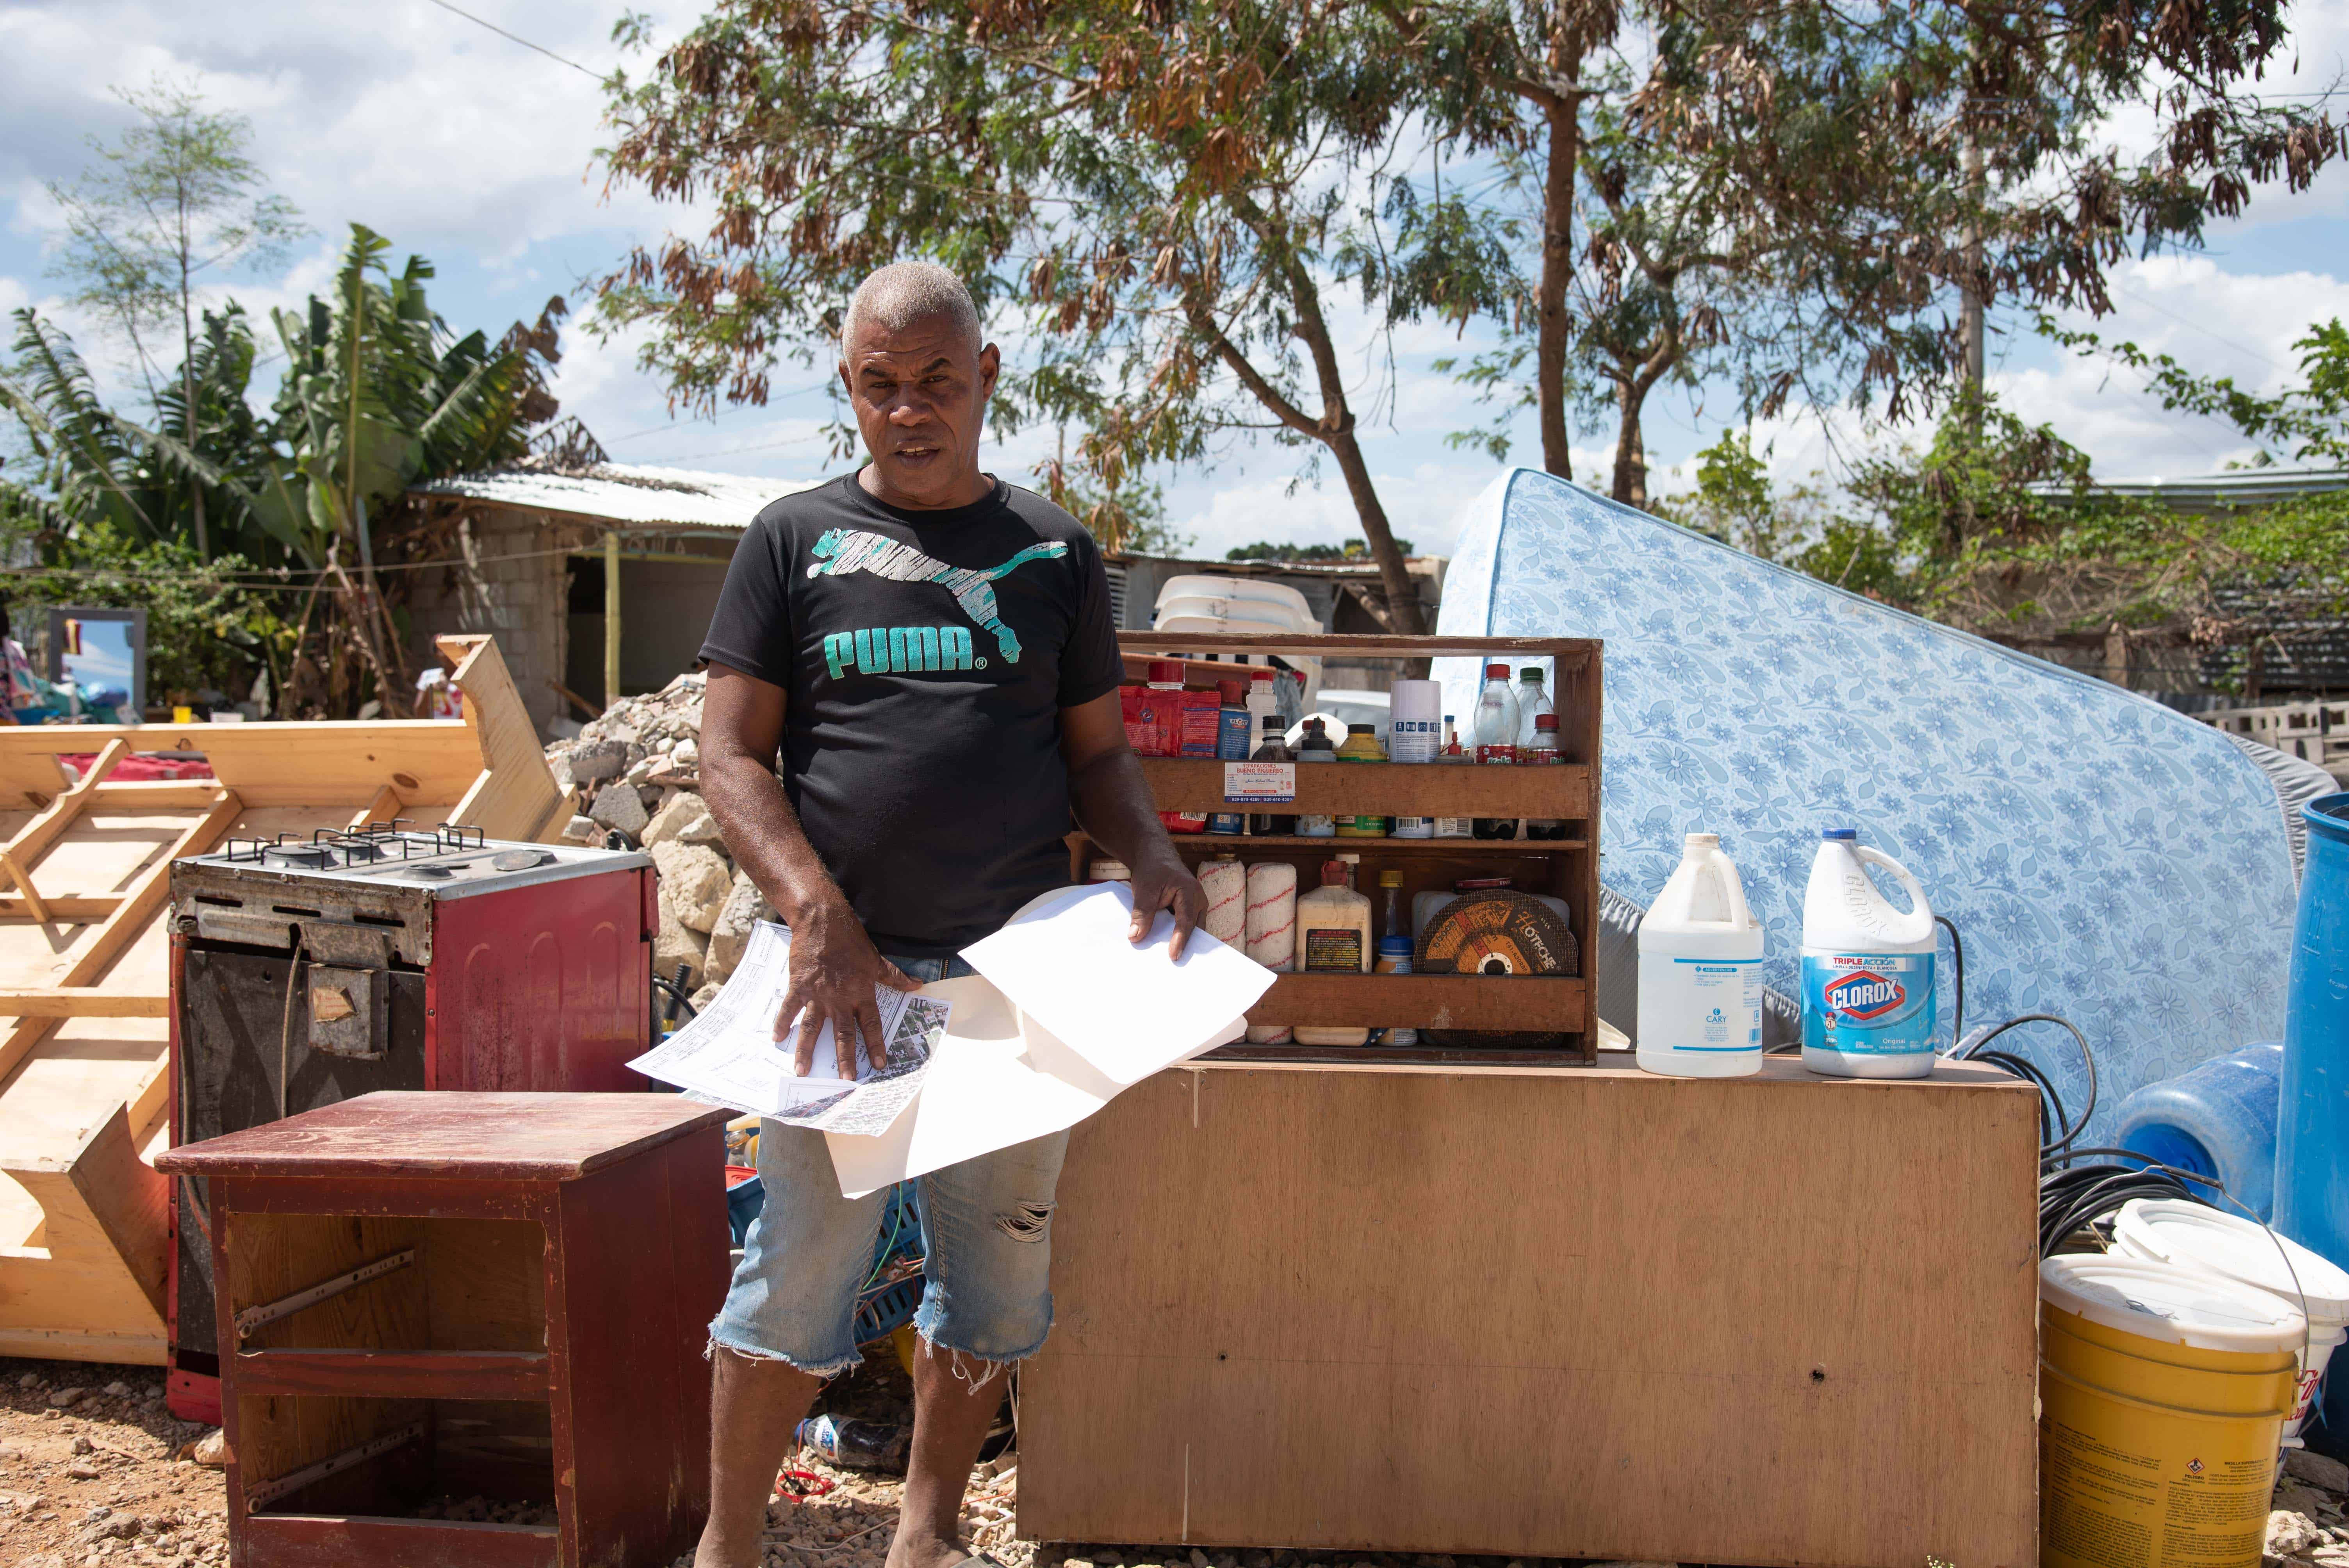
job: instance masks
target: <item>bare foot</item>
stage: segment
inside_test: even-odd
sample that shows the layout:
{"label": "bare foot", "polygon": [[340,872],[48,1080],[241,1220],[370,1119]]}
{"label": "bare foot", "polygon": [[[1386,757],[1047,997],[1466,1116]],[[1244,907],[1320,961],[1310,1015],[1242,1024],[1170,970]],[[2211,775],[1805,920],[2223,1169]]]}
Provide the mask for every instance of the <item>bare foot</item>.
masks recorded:
{"label": "bare foot", "polygon": [[917,1532],[902,1524],[893,1541],[884,1568],[953,1568],[957,1564],[971,1562],[976,1556],[974,1550],[956,1538],[942,1540],[926,1532]]}

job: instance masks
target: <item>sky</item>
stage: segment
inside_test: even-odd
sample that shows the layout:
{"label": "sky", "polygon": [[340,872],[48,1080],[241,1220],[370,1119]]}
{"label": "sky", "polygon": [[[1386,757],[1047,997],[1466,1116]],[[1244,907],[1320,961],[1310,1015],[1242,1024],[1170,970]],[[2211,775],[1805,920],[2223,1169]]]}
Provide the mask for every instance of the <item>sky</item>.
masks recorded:
{"label": "sky", "polygon": [[[361,222],[438,266],[432,303],[455,325],[497,333],[560,294],[583,306],[593,277],[690,216],[628,190],[606,192],[601,175],[601,73],[647,58],[622,57],[608,37],[618,4],[471,0],[463,8],[513,39],[429,0],[78,0],[47,5],[0,0],[0,312],[32,304],[68,325],[99,370],[119,385],[129,361],[65,303],[49,271],[62,224],[46,185],[73,179],[130,117],[110,90],[170,75],[252,120],[254,156],[313,230],[277,269],[223,281],[256,317],[328,285],[350,222]],[[2261,188],[2242,217],[2213,231],[2201,253],[2126,263],[2111,277],[2116,313],[2087,326],[2271,392],[2293,380],[2296,336],[2349,306],[2349,169],[2335,165],[2305,193]],[[569,330],[554,392],[618,459],[801,480],[835,470],[823,438],[828,370],[779,366],[770,403],[698,420],[673,418],[658,378],[636,367],[632,342],[603,342]],[[1374,399],[1380,412],[1361,435],[1393,530],[1423,551],[1447,552],[1462,509],[1504,466],[1444,438],[1483,413],[1432,361],[1464,350],[1448,327],[1408,327],[1385,344],[1351,313],[1341,320],[1357,407]],[[2225,425],[2160,410],[2131,372],[2056,352],[2015,319],[1993,316],[1991,382],[2012,408],[2085,449],[2105,479],[2182,478],[2241,459],[2251,449]],[[1333,465],[1301,478],[1298,449],[1234,441],[1211,466],[1163,474],[1169,521],[1207,556],[1262,538],[1336,542],[1361,531]],[[1718,387],[1652,399],[1645,433],[1658,492],[1688,485],[1692,454],[1738,420]],[[2349,76],[2349,0],[2307,0],[2293,9],[2292,57],[2260,86],[2277,93],[2327,91]],[[1778,420],[1754,434],[1779,480],[1803,481],[1872,438],[1837,411]],[[1037,434],[983,451],[988,467],[1019,481],[1050,445]],[[1610,465],[1605,437],[1577,440],[1576,478],[1603,485]],[[648,7],[657,39],[689,26],[698,6],[664,0]],[[1513,460],[1538,462],[1530,416],[1518,420]]]}

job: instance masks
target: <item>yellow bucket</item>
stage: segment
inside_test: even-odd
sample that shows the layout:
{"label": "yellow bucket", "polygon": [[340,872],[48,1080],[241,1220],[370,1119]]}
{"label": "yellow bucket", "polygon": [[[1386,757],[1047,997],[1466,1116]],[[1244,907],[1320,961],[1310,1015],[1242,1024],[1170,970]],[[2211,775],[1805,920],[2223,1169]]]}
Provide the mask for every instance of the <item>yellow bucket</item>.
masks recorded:
{"label": "yellow bucket", "polygon": [[2259,1568],[2282,1424],[2292,1408],[2305,1321],[2277,1297],[2165,1264],[2095,1255],[2049,1258],[2041,1264],[2041,1568]]}

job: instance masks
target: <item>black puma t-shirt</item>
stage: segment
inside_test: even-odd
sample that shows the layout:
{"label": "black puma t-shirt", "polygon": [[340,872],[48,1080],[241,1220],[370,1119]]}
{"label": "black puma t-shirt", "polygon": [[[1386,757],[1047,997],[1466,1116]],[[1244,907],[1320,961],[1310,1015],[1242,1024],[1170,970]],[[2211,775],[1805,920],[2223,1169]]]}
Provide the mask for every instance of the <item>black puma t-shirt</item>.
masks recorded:
{"label": "black puma t-shirt", "polygon": [[1029,898],[1067,882],[1070,810],[1059,711],[1110,692],[1123,676],[1104,571],[1096,543],[1073,516],[1041,497],[998,480],[991,496],[969,507],[933,511],[901,511],[874,500],[852,474],[770,503],[750,525],[734,554],[700,657],[782,686],[788,696],[781,771],[808,838],[882,952],[942,957],[994,931]]}

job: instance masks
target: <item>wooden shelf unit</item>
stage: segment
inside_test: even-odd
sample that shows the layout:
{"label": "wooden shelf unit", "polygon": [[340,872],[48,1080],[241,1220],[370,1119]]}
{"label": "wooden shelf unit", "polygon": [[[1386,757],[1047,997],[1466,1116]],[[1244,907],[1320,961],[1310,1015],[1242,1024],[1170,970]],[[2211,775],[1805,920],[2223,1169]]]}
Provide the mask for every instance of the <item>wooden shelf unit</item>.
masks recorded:
{"label": "wooden shelf unit", "polygon": [[[1276,860],[1297,867],[1299,894],[1318,886],[1321,863],[1342,852],[1361,856],[1355,888],[1371,900],[1375,934],[1384,935],[1380,872],[1401,872],[1404,909],[1420,892],[1448,891],[1460,880],[1507,876],[1517,890],[1558,897],[1567,904],[1578,962],[1572,976],[1283,975],[1249,1015],[1252,1022],[1564,1034],[1563,1049],[1520,1049],[1459,1045],[1370,1048],[1366,1055],[1394,1063],[1500,1062],[1583,1067],[1596,1062],[1594,920],[1597,913],[1602,645],[1596,640],[1420,636],[1264,636],[1129,632],[1119,635],[1129,681],[1143,680],[1154,657],[1183,659],[1186,686],[1211,687],[1241,666],[1204,657],[1212,654],[1257,662],[1267,656],[1340,654],[1412,661],[1456,655],[1509,662],[1512,672],[1535,658],[1551,663],[1550,694],[1558,712],[1560,764],[1537,768],[1350,763],[1299,765],[1295,802],[1276,808],[1277,815],[1365,813],[1560,820],[1568,836],[1555,840],[1421,839],[1176,834],[1174,841],[1189,865],[1230,853],[1246,864]],[[1153,756],[1140,759],[1161,810],[1245,811],[1224,799],[1222,760]],[[1337,1061],[1356,1055],[1344,1047],[1227,1046],[1216,1055],[1239,1060]],[[1071,873],[1079,881],[1099,851],[1081,833],[1071,836]],[[1464,733],[1474,716],[1455,715]]]}
{"label": "wooden shelf unit", "polygon": [[[402,1568],[459,1563],[508,1568],[655,1567],[690,1545],[707,1505],[708,1375],[698,1352],[728,1274],[720,1139],[727,1113],[667,1096],[409,1092],[370,1094],[264,1126],[166,1152],[158,1166],[209,1181],[225,1423],[232,1553],[242,1568]],[[507,1524],[415,1517],[420,1503],[478,1496],[546,1508],[554,1522]]]}

